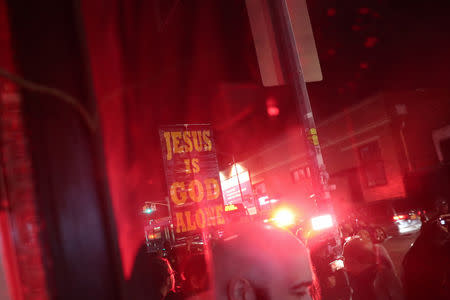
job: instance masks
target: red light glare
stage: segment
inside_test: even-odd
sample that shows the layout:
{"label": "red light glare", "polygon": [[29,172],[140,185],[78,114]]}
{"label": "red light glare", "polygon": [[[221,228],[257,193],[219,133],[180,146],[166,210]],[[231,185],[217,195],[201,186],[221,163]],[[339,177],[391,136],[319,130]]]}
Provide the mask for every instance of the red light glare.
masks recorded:
{"label": "red light glare", "polygon": [[365,15],[369,13],[369,8],[365,7],[361,8],[359,8],[359,12],[361,15]]}
{"label": "red light glare", "polygon": [[271,117],[275,117],[279,115],[280,111],[277,105],[277,100],[272,97],[268,97],[266,101],[267,114]]}
{"label": "red light glare", "polygon": [[352,30],[355,31],[360,31],[361,29],[361,27],[359,25],[355,24],[353,25],[352,26]]}
{"label": "red light glare", "polygon": [[267,110],[268,115],[272,117],[278,116],[279,114],[279,109],[276,107],[268,107]]}
{"label": "red light glare", "polygon": [[363,69],[368,69],[369,66],[367,62],[361,62],[360,64],[360,68]]}
{"label": "red light glare", "polygon": [[327,16],[335,16],[336,14],[336,9],[334,8],[329,8],[327,11]]}
{"label": "red light glare", "polygon": [[327,52],[328,55],[333,56],[336,54],[336,50],[334,49],[329,49]]}
{"label": "red light glare", "polygon": [[393,215],[393,220],[396,221],[405,219],[408,217],[405,215],[395,215],[394,217]]}

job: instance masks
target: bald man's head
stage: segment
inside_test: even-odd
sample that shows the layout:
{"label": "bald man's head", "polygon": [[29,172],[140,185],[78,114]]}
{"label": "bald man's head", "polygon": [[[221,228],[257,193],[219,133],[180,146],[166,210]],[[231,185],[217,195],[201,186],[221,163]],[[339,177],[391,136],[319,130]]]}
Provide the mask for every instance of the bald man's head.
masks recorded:
{"label": "bald man's head", "polygon": [[287,231],[264,224],[247,224],[238,228],[229,228],[225,238],[213,246],[212,251],[215,287],[217,299],[229,299],[233,300],[242,299],[299,299],[299,295],[303,295],[308,299],[309,288],[312,283],[313,276],[307,249],[294,235]]}

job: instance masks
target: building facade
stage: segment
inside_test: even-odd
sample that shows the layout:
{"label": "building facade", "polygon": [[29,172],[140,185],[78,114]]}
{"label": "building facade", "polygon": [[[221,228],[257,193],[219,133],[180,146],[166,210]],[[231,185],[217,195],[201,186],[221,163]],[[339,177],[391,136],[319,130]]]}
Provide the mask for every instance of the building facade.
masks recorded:
{"label": "building facade", "polygon": [[[330,178],[333,200],[337,209],[379,200],[404,197],[413,198],[433,190],[430,199],[419,199],[428,203],[436,194],[449,193],[443,188],[429,187],[430,176],[443,168],[444,175],[438,175],[437,183],[444,178],[448,158],[450,98],[447,91],[427,90],[414,91],[388,92],[378,94],[340,112],[318,124],[318,132],[323,155]],[[307,200],[313,193],[310,177],[311,173],[307,158],[304,139],[301,135],[303,131],[297,126],[285,132],[268,147],[250,156],[239,164],[250,172],[254,189],[257,193],[266,193],[272,197],[306,208],[312,204]]]}

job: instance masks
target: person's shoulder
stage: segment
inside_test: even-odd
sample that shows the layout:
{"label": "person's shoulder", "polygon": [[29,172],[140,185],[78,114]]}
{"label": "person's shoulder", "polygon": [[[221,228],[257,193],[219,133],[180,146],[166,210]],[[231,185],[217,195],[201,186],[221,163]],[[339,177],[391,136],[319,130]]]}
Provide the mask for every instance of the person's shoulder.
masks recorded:
{"label": "person's shoulder", "polygon": [[379,265],[389,269],[396,273],[394,264],[387,250],[384,246],[377,244],[375,244],[374,247],[377,258]]}
{"label": "person's shoulder", "polygon": [[402,286],[401,282],[394,269],[385,265],[379,268],[374,283],[375,291],[376,289],[377,299],[382,299],[403,300],[403,293]]}
{"label": "person's shoulder", "polygon": [[387,250],[384,246],[378,244],[374,244],[374,246],[375,254],[380,258],[385,258],[389,260],[390,260],[390,256]]}

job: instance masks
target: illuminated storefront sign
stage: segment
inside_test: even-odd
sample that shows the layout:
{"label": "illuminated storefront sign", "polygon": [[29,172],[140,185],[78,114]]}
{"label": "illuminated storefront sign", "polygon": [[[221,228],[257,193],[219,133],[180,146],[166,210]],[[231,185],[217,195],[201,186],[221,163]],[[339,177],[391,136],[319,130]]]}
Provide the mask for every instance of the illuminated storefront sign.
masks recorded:
{"label": "illuminated storefront sign", "polygon": [[250,172],[246,171],[239,174],[239,179],[236,175],[229,178],[221,181],[222,188],[224,201],[225,205],[231,204],[242,203],[248,197],[252,196],[252,188],[249,173]]}
{"label": "illuminated storefront sign", "polygon": [[197,233],[207,227],[221,225],[225,223],[223,215],[224,209],[214,142],[210,125],[178,125],[160,128],[160,135],[166,179],[175,231],[177,235],[188,235]]}
{"label": "illuminated storefront sign", "polygon": [[226,205],[225,208],[225,212],[233,211],[238,210],[238,207],[237,206],[233,204],[228,204],[230,205]]}

